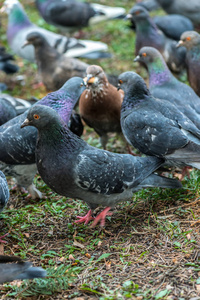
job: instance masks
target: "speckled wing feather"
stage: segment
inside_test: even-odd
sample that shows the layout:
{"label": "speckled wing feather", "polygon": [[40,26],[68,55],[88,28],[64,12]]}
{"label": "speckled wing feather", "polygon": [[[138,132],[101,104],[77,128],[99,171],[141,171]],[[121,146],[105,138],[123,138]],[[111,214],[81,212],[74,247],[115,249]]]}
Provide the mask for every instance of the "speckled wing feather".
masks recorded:
{"label": "speckled wing feather", "polygon": [[127,155],[114,154],[107,151],[99,150],[91,150],[86,148],[78,155],[76,163],[75,172],[77,177],[76,181],[79,186],[84,189],[92,192],[101,194],[108,195],[115,193],[122,193],[125,189],[134,187],[144,180],[148,175],[152,173],[154,169],[162,163],[155,158],[155,165],[152,164],[152,158],[140,159]]}

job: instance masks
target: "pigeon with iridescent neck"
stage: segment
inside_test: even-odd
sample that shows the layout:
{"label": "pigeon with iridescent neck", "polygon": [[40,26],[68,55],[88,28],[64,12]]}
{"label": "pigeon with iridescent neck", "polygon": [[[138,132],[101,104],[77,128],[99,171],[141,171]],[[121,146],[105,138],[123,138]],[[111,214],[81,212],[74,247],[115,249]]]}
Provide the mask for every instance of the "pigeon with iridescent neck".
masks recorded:
{"label": "pigeon with iridescent neck", "polygon": [[188,78],[188,80],[191,86],[197,94],[199,97],[200,95],[200,34],[195,31],[186,31],[181,35],[180,40],[177,46],[180,47],[180,46],[184,46],[187,50],[186,55],[186,66]]}
{"label": "pigeon with iridescent neck", "polygon": [[161,30],[159,30],[153,20],[149,15],[148,11],[145,8],[135,5],[129,12],[126,18],[131,19],[135,22],[136,26],[135,54],[137,55],[142,47],[147,46],[153,47],[159,50],[159,51],[163,56],[170,69],[175,72],[181,72],[184,68],[184,62],[186,50],[182,47],[183,48],[176,48],[176,41],[171,39],[167,38]]}
{"label": "pigeon with iridescent neck", "polygon": [[32,45],[27,46],[26,48],[22,48],[28,34],[36,31],[44,35],[50,44],[57,49],[59,53],[63,53],[68,57],[82,57],[87,55],[87,57],[98,58],[105,57],[108,53],[104,51],[107,51],[107,45],[101,42],[88,40],[78,40],[74,38],[69,38],[59,34],[50,31],[31,23],[21,4],[18,0],[6,0],[3,5],[1,11],[5,11],[8,13],[7,38],[10,46],[14,53],[32,62],[35,60],[34,49]]}
{"label": "pigeon with iridescent neck", "polygon": [[143,47],[139,52],[138,56],[133,60],[140,62],[147,67],[149,75],[149,87],[150,91],[154,97],[161,99],[167,100],[173,104],[183,113],[200,129],[200,99],[190,86],[181,82],[175,77],[173,75],[168,68],[162,56],[157,49],[150,47]]}
{"label": "pigeon with iridescent neck", "polygon": [[[42,196],[40,192],[36,188],[33,183],[33,179],[36,173],[37,169],[35,162],[35,150],[37,135],[37,130],[31,127],[22,129],[19,127],[27,114],[27,111],[9,121],[0,127],[0,168],[6,176],[11,176],[15,178],[18,186],[22,187],[28,190],[32,198],[41,198]],[[73,108],[78,100],[85,87],[82,78],[78,77],[73,77],[64,84],[58,91],[50,93],[37,103],[42,105],[49,106],[56,110],[65,123],[68,124]]]}
{"label": "pigeon with iridescent neck", "polygon": [[167,187],[178,188],[182,186],[178,181],[152,174],[164,161],[156,157],[135,157],[129,154],[119,154],[96,148],[89,145],[83,140],[72,133],[57,113],[49,107],[37,105],[29,110],[26,121],[25,119],[21,127],[28,126],[33,126],[37,128],[39,133],[36,149],[36,161],[39,173],[46,184],[56,192],[67,197],[77,198],[86,202],[90,209],[85,217],[79,217],[78,223],[84,222],[86,224],[93,219],[92,212],[98,205],[107,206],[94,220],[93,227],[99,222],[102,227],[105,223],[105,216],[111,214],[109,210],[119,202],[130,200],[134,192],[144,187]]}

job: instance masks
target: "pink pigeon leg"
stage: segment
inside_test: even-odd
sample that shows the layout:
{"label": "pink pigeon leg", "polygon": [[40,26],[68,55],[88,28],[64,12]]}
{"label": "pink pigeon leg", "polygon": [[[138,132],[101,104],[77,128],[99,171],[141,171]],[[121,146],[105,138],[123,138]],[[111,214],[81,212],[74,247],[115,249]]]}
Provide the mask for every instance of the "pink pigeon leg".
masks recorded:
{"label": "pink pigeon leg", "polygon": [[114,213],[108,211],[112,208],[110,207],[106,207],[95,219],[91,226],[91,227],[95,227],[96,226],[99,221],[100,223],[100,225],[102,228],[105,224],[105,220],[106,216],[110,216]]}
{"label": "pink pigeon leg", "polygon": [[0,243],[8,243],[5,241],[1,239],[5,237],[9,234],[8,233],[0,237]]}
{"label": "pink pigeon leg", "polygon": [[83,223],[83,221],[85,225],[89,223],[89,221],[94,219],[94,217],[92,217],[92,210],[90,209],[86,215],[82,217],[81,216],[77,216],[77,218],[80,220],[76,220],[75,223]]}

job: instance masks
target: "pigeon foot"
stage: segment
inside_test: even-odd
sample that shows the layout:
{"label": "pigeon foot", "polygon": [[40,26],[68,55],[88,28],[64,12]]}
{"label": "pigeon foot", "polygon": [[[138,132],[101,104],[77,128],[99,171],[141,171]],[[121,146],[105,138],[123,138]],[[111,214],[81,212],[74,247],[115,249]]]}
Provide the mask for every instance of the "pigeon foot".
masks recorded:
{"label": "pigeon foot", "polygon": [[77,216],[77,218],[80,220],[76,220],[75,223],[83,223],[83,221],[85,225],[89,223],[89,221],[94,219],[94,217],[92,217],[92,210],[90,209],[86,215],[82,217],[81,216]]}
{"label": "pigeon foot", "polygon": [[105,220],[106,216],[110,216],[114,213],[108,211],[112,208],[110,207],[106,207],[95,219],[91,226],[92,228],[96,226],[98,223],[99,222],[100,222],[100,226],[103,227],[105,224]]}

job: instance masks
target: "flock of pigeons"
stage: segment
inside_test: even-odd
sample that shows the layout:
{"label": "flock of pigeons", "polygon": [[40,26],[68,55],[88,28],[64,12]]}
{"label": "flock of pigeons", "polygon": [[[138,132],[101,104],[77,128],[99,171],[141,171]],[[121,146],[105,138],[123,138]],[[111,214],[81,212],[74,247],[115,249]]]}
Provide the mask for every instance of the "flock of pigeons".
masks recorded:
{"label": "flock of pigeons", "polygon": [[[0,209],[1,212],[9,200],[9,191],[5,175],[16,178],[18,187],[28,190],[32,198],[41,198],[42,194],[32,183],[37,170],[45,183],[58,194],[83,200],[89,205],[89,212],[84,216],[78,216],[76,223],[88,223],[93,219],[92,228],[98,224],[104,227],[106,216],[112,215],[111,209],[119,202],[130,200],[134,192],[147,187],[182,188],[182,183],[176,179],[168,178],[154,173],[160,166],[191,167],[200,169],[200,80],[199,76],[200,60],[200,36],[194,29],[200,25],[200,0],[148,0],[140,2],[131,9],[126,17],[132,22],[130,26],[136,33],[136,60],[149,71],[149,90],[142,78],[134,72],[125,72],[118,76],[106,74],[100,66],[86,64],[76,57],[98,58],[109,56],[107,45],[101,42],[79,40],[57,34],[32,24],[18,0],[6,0],[1,11],[7,11],[9,17],[7,31],[8,43],[15,54],[30,61],[36,61],[41,80],[48,91],[53,91],[40,100],[34,102],[18,99],[2,93],[0,97]],[[49,23],[72,32],[95,23],[114,18],[124,17],[126,11],[120,7],[110,7],[71,0],[36,0],[36,5],[42,17]],[[17,258],[0,256],[0,283],[11,280],[46,276],[46,272],[40,268],[33,268],[29,262],[24,262]],[[109,132],[122,133],[128,144],[138,149],[148,156],[142,157],[127,154],[112,153],[106,150]],[[100,138],[102,149],[94,148],[80,138],[83,132],[83,122],[94,129]],[[1,47],[1,56],[0,69],[7,73],[16,73],[19,68],[9,61],[14,58]],[[147,11],[159,5],[170,15],[152,19]],[[171,72],[181,72],[186,69],[191,87],[179,81]],[[93,217],[93,210],[100,205],[106,207],[99,215]],[[79,115],[74,109],[79,105]],[[4,242],[1,237],[0,242]]]}

